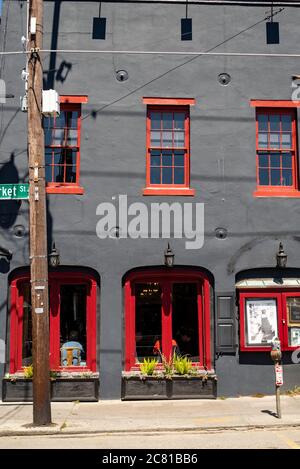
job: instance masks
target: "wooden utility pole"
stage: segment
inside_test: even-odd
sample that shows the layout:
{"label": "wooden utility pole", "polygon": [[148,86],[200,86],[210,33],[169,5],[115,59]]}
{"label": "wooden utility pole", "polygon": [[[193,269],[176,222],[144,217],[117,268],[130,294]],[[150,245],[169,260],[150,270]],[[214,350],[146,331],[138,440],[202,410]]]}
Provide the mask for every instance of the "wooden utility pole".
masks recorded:
{"label": "wooden utility pole", "polygon": [[31,293],[32,305],[33,376],[33,424],[38,426],[51,424],[49,364],[49,320],[48,287],[47,225],[46,212],[45,180],[44,135],[42,119],[42,102],[43,74],[41,58],[39,52],[42,47],[43,31],[43,0],[30,0],[28,28],[28,131],[29,176],[30,236]]}

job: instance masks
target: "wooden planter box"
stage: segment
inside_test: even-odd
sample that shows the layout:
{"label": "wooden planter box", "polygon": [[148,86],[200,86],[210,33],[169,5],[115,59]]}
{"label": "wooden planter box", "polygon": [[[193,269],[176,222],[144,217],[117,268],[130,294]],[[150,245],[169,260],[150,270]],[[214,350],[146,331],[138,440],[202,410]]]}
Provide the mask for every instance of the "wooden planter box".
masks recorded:
{"label": "wooden planter box", "polygon": [[[59,378],[50,381],[51,399],[53,401],[73,401],[77,400],[82,401],[98,401],[99,389],[99,378]],[[2,384],[2,400],[5,402],[14,402],[18,401],[23,402],[32,402],[33,397],[32,390],[32,379],[25,379],[19,378],[15,380],[7,379],[3,379]]]}
{"label": "wooden planter box", "polygon": [[201,377],[174,376],[170,379],[149,377],[143,377],[142,379],[138,376],[122,377],[122,400],[133,400],[178,399],[216,399],[216,381],[213,377],[203,381]]}

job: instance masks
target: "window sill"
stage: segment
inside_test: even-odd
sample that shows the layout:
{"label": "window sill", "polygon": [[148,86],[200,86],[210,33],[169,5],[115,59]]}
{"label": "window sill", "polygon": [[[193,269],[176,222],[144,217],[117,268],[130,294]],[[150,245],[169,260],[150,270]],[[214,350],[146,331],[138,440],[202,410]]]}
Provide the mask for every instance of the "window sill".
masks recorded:
{"label": "window sill", "polygon": [[46,186],[46,193],[53,194],[77,194],[81,195],[84,194],[84,188],[78,186],[56,185],[50,186]]}
{"label": "window sill", "polygon": [[143,191],[143,195],[150,196],[159,196],[163,195],[168,196],[172,195],[181,196],[194,196],[196,193],[195,189],[185,188],[158,188],[150,187],[148,188],[144,188]]}
{"label": "window sill", "polygon": [[271,190],[257,190],[253,192],[253,196],[256,197],[276,197],[295,198],[299,198],[300,196],[300,191],[296,190],[285,191]]}

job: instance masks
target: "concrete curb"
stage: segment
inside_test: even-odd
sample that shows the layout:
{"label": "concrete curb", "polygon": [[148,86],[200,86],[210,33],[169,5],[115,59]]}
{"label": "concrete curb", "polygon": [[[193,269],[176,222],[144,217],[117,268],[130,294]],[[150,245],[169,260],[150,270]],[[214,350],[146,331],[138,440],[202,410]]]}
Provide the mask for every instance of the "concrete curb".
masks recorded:
{"label": "concrete curb", "polygon": [[51,431],[50,428],[46,429],[37,428],[26,431],[27,430],[4,430],[0,431],[0,437],[33,436],[68,436],[72,435],[81,436],[88,435],[92,436],[101,435],[117,434],[121,435],[148,434],[168,433],[179,432],[191,433],[195,432],[200,433],[215,433],[227,431],[244,431],[267,430],[281,430],[293,428],[300,429],[300,423],[279,423],[277,424],[260,424],[244,425],[222,426],[209,426],[205,427],[201,426],[191,427],[175,427],[170,428],[166,427],[162,428],[144,428],[133,430],[124,429],[118,430],[92,430],[88,431],[56,428]]}

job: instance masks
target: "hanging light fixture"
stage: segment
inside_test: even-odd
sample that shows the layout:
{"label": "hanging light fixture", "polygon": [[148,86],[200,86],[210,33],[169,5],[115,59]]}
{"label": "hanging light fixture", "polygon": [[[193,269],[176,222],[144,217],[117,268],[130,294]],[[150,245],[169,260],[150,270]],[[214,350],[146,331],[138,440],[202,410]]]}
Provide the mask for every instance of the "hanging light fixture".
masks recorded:
{"label": "hanging light fixture", "polygon": [[49,261],[49,265],[54,268],[60,265],[60,256],[59,252],[56,248],[55,244],[53,241],[52,248],[52,249],[48,257]]}
{"label": "hanging light fixture", "polygon": [[186,16],[185,18],[181,18],[181,40],[184,41],[191,41],[192,39],[192,19],[190,18],[188,18],[188,0],[186,0]]}
{"label": "hanging light fixture", "polygon": [[167,267],[173,267],[174,263],[174,259],[175,255],[171,248],[169,243],[168,242],[168,246],[164,253],[164,262]]}
{"label": "hanging light fixture", "polygon": [[271,5],[271,10],[269,20],[266,24],[266,40],[267,44],[278,44],[280,43],[279,34],[279,22],[274,22],[273,20],[273,16],[283,10],[280,10],[274,14],[274,12],[273,1]]}
{"label": "hanging light fixture", "polygon": [[280,241],[279,248],[279,249],[276,255],[277,267],[280,268],[285,268],[287,263],[287,255],[284,250],[283,247],[283,245]]}

